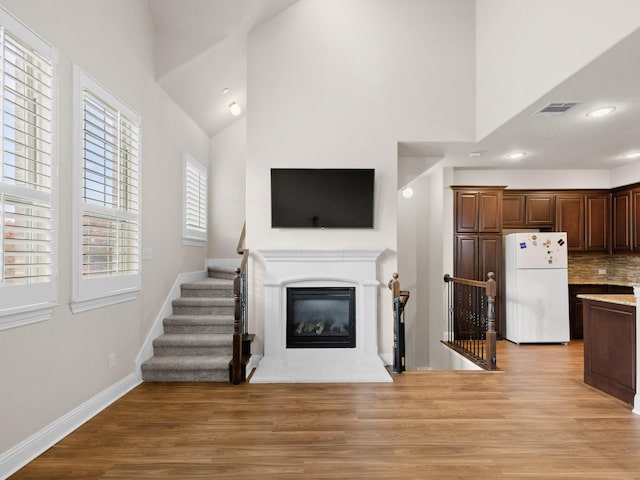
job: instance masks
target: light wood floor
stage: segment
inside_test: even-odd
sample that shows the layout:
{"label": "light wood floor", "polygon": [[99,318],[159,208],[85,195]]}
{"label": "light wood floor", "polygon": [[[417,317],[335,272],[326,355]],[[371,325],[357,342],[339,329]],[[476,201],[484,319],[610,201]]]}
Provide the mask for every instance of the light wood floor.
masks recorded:
{"label": "light wood floor", "polygon": [[640,479],[640,416],[632,415],[630,406],[582,384],[582,343],[573,341],[569,346],[517,346],[503,340],[497,344],[500,372],[408,372],[395,376],[394,384],[247,384],[232,386],[225,384],[143,384],[14,475],[13,479],[423,479]]}

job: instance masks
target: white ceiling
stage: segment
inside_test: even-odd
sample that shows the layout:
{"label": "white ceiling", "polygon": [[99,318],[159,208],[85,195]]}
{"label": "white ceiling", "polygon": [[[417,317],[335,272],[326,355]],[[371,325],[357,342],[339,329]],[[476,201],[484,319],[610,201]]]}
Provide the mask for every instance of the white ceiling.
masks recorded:
{"label": "white ceiling", "polygon": [[[624,160],[621,155],[630,151],[640,151],[640,30],[631,35],[485,138],[476,143],[424,142],[408,142],[399,144],[398,152],[401,160],[399,181],[401,185],[441,160],[445,165],[468,168],[585,169],[609,169],[634,160]],[[156,72],[158,80],[168,93],[205,132],[212,136],[239,118],[230,115],[227,105],[236,100],[247,112],[246,75],[246,38],[249,31],[292,5],[297,0],[148,0],[155,28]],[[562,116],[534,116],[535,112],[551,102],[578,102],[577,106]],[[607,118],[587,119],[585,113],[600,105],[616,105],[616,111]],[[515,150],[526,151],[527,155],[519,161],[507,160],[504,155]],[[480,157],[469,157],[470,152],[482,152]],[[226,95],[221,92],[225,87],[231,91]]]}
{"label": "white ceiling", "polygon": [[[293,4],[297,0],[149,0],[149,6],[155,30],[156,74],[157,80],[168,93],[210,137],[238,119],[229,114],[228,104],[236,100],[246,113],[247,105],[246,82],[246,41],[247,33]],[[229,93],[222,94],[224,88],[229,88]]]}
{"label": "white ceiling", "polygon": [[[441,159],[445,165],[470,168],[531,169],[610,169],[634,161],[621,157],[626,153],[640,150],[640,30],[638,30],[524,110],[485,138],[476,143],[420,142],[403,143],[399,145],[399,156],[413,158]],[[550,103],[558,103],[578,101],[578,105],[561,116],[540,116],[534,114]],[[586,117],[586,113],[598,107],[607,105],[615,106],[616,110],[609,116],[596,119]],[[506,154],[514,151],[528,152],[524,158],[516,161],[505,159]],[[481,152],[481,157],[469,157],[470,152]]]}

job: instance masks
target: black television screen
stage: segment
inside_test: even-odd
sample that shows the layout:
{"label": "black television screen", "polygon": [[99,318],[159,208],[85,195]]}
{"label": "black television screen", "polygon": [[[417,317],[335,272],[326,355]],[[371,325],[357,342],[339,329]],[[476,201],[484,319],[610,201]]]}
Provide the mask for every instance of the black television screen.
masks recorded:
{"label": "black television screen", "polygon": [[273,228],[373,228],[374,204],[374,169],[285,169],[273,168],[271,172],[271,208]]}

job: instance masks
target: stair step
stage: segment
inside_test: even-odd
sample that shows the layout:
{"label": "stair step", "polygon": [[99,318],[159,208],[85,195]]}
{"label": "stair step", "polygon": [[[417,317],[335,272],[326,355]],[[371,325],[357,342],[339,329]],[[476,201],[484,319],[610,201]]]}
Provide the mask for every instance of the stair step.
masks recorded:
{"label": "stair step", "polygon": [[157,357],[151,358],[143,363],[141,367],[143,381],[154,382],[190,382],[201,381],[224,382],[228,381],[229,369],[228,364],[231,359],[231,356],[165,356]]}
{"label": "stair step", "polygon": [[234,279],[236,276],[236,271],[237,267],[210,266],[208,269],[208,276],[212,278],[230,279]]}
{"label": "stair step", "polygon": [[154,355],[159,356],[172,356],[176,355],[193,356],[209,356],[214,355],[223,356],[232,354],[233,334],[164,334],[153,340]]}
{"label": "stair step", "polygon": [[172,301],[173,313],[179,315],[233,315],[235,307],[235,303],[234,298],[219,298],[197,297],[180,297]]}
{"label": "stair step", "polygon": [[169,334],[232,334],[234,327],[234,317],[231,315],[171,315],[163,320],[164,329],[164,333]]}
{"label": "stair step", "polygon": [[181,293],[183,297],[214,297],[233,298],[233,280],[218,278],[206,278],[204,279],[192,282],[188,282],[181,285]]}

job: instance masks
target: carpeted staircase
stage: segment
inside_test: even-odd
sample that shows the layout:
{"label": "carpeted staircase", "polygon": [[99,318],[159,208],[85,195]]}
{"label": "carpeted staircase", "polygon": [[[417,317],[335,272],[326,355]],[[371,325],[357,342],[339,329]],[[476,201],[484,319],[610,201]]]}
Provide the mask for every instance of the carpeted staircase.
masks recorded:
{"label": "carpeted staircase", "polygon": [[173,301],[173,314],[163,320],[164,334],[153,340],[154,356],[141,365],[143,381],[152,382],[227,382],[229,378],[229,364],[232,354],[234,316],[233,279],[235,275],[235,269],[222,267],[209,267],[208,278],[181,285],[181,296]]}

